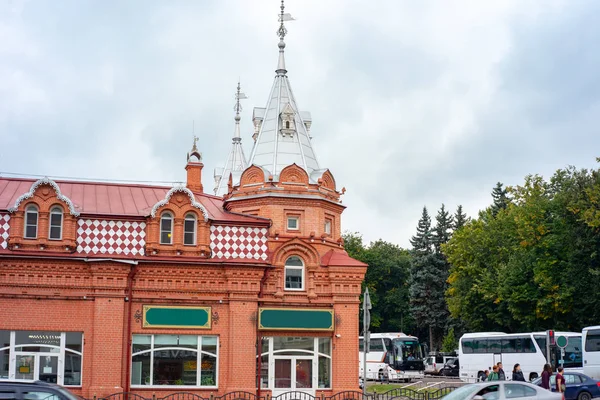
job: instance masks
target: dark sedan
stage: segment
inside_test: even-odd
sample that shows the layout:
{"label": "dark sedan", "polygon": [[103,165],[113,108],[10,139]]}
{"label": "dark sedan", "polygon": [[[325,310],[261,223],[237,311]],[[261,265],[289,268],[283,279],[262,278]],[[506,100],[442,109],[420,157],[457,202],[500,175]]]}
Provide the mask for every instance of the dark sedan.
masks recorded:
{"label": "dark sedan", "polygon": [[[565,372],[564,375],[566,387],[565,394],[565,400],[591,400],[589,399],[600,397],[600,382],[593,379],[581,373],[575,372]],[[550,383],[552,391],[556,391],[555,375],[552,375]],[[537,385],[541,385],[541,378],[538,378],[532,382]]]}

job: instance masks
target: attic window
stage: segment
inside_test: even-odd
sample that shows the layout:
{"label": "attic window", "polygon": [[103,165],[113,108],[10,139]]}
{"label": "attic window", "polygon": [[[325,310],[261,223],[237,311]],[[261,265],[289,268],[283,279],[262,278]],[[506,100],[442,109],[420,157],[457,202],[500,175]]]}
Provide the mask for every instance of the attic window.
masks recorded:
{"label": "attic window", "polygon": [[63,212],[60,207],[53,207],[50,212],[49,238],[51,240],[62,240],[62,228]]}
{"label": "attic window", "polygon": [[37,207],[33,205],[29,205],[26,209],[25,214],[25,226],[24,237],[28,239],[37,239],[38,219],[38,211]]}
{"label": "attic window", "polygon": [[160,223],[160,244],[172,244],[172,235],[173,219],[172,215],[168,212],[164,212],[161,216]]}
{"label": "attic window", "polygon": [[196,219],[195,214],[189,213],[185,216],[184,225],[184,245],[196,245]]}
{"label": "attic window", "polygon": [[288,121],[285,122],[286,128],[287,129],[291,128],[290,127],[290,122]]}

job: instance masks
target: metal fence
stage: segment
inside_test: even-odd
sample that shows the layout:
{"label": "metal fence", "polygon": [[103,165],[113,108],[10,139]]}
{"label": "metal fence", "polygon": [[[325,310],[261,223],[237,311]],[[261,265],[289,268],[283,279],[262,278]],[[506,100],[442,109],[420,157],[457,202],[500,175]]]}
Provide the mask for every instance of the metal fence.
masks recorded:
{"label": "metal fence", "polygon": [[429,390],[407,388],[396,388],[383,393],[365,394],[360,391],[346,391],[337,393],[331,396],[314,396],[308,393],[299,391],[293,391],[280,394],[276,396],[267,395],[258,397],[255,393],[239,391],[227,393],[221,396],[212,396],[206,397],[190,392],[183,392],[173,393],[163,397],[158,397],[154,394],[150,397],[145,397],[139,394],[122,392],[103,397],[86,398],[79,396],[80,400],[438,400],[454,390],[457,387],[446,387],[435,390]]}

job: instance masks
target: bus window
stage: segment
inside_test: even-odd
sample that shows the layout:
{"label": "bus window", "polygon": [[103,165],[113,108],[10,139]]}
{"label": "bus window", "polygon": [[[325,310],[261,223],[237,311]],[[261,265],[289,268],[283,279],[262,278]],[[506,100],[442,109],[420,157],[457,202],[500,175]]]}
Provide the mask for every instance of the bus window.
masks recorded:
{"label": "bus window", "polygon": [[383,340],[381,339],[371,339],[370,342],[370,351],[373,352],[383,352],[384,350]]}
{"label": "bus window", "polygon": [[537,344],[545,358],[547,359],[546,346],[546,338],[545,336],[535,335],[534,337]]}
{"label": "bus window", "polygon": [[363,352],[364,350],[364,341],[361,337],[359,340],[359,352]]}
{"label": "bus window", "polygon": [[474,340],[473,343],[473,349],[474,353],[487,353],[487,340]]}
{"label": "bus window", "polygon": [[522,339],[522,352],[525,353],[536,353],[536,351],[535,347],[531,338],[527,337]]}
{"label": "bus window", "polygon": [[588,352],[600,352],[600,330],[589,330],[587,333],[585,347],[585,351]]}
{"label": "bus window", "polygon": [[465,354],[470,354],[474,353],[473,346],[473,342],[474,341],[466,339],[468,340],[463,340],[461,344],[462,346],[462,352]]}
{"label": "bus window", "polygon": [[487,350],[488,353],[501,353],[501,340],[499,339],[492,339],[487,341],[488,345]]}
{"label": "bus window", "polygon": [[[568,343],[565,349],[564,361],[563,368],[582,368],[582,354],[581,337],[568,336]],[[555,356],[557,360],[560,360],[560,348],[556,348],[556,354]]]}
{"label": "bus window", "polygon": [[505,339],[503,340],[502,341],[502,353],[516,353],[516,339]]}

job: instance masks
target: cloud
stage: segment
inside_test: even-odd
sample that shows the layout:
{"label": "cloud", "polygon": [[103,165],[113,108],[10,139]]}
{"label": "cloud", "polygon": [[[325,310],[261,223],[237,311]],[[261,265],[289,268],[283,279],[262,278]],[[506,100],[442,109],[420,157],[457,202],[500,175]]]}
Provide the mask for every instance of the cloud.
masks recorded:
{"label": "cloud", "polygon": [[[517,185],[528,172],[548,175],[567,164],[592,167],[599,147],[599,53],[596,40],[600,33],[594,18],[600,7],[596,2],[532,1],[378,1],[288,1],[287,9],[297,20],[288,24],[286,59],[292,87],[300,107],[313,113],[313,143],[322,166],[331,169],[339,185],[347,187],[343,229],[362,232],[367,240],[385,239],[407,247],[424,204],[434,214],[443,202],[450,210],[462,203],[471,216],[491,202],[489,194],[496,181]],[[11,1],[0,4],[0,171],[94,178],[182,181],[194,123],[205,165],[204,186],[212,189],[212,169],[225,161],[233,132],[233,96],[238,77],[250,99],[243,102],[242,131],[246,154],[250,154],[252,107],[264,107],[276,68],[278,1],[185,1],[79,2],[74,0],[59,3]]]}

